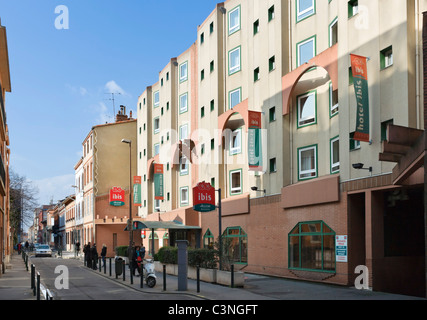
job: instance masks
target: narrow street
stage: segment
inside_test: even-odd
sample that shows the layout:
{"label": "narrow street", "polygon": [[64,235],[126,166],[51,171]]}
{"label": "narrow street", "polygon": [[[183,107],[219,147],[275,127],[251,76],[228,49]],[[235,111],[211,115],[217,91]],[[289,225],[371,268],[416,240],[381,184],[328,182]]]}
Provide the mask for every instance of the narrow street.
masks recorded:
{"label": "narrow street", "polygon": [[[40,258],[31,257],[31,262],[36,266],[36,270],[40,273],[41,282],[45,288],[50,290],[54,300],[193,300],[197,298],[189,296],[169,294],[167,295],[155,293],[151,294],[138,291],[102,276],[96,272],[94,272],[83,266],[81,261],[72,259],[60,259],[44,257]],[[66,266],[61,270],[68,270],[68,289],[57,289],[55,285],[55,280],[59,277],[65,277],[64,271],[55,273],[56,266]],[[66,283],[58,280],[61,285]]]}

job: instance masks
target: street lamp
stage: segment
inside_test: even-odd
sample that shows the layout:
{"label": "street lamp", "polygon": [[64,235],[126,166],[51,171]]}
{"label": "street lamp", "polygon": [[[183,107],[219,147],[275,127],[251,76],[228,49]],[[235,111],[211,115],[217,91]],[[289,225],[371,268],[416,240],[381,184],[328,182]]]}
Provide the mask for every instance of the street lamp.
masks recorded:
{"label": "street lamp", "polygon": [[367,170],[369,171],[371,176],[372,176],[372,166],[371,166],[368,168],[364,168],[364,164],[362,163],[354,163],[356,164],[352,164],[352,166],[353,168],[358,170],[362,169]]}
{"label": "street lamp", "polygon": [[132,144],[131,140],[123,139],[120,141],[129,145],[129,226],[129,246],[128,251],[129,259],[131,254],[133,239],[133,230],[132,211],[132,202],[131,204],[132,198],[132,180],[131,159],[131,144]]}

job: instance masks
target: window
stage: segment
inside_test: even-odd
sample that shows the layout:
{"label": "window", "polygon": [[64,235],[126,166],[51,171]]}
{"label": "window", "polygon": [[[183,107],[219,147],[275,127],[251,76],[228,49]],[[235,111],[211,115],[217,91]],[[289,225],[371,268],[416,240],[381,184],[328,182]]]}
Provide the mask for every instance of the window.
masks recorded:
{"label": "window", "polygon": [[334,90],[333,91],[332,83],[330,83],[329,86],[329,92],[330,110],[330,117],[334,116],[334,115],[338,114],[339,110],[338,97],[338,89]]}
{"label": "window", "polygon": [[187,61],[183,63],[179,66],[179,78],[180,82],[183,82],[187,80],[188,78],[188,63]]}
{"label": "window", "polygon": [[187,139],[188,135],[188,124],[186,124],[179,127],[179,138],[181,141],[185,139]]}
{"label": "window", "polygon": [[154,145],[154,156],[158,155],[160,151],[160,146],[158,143]]}
{"label": "window", "polygon": [[276,158],[272,158],[271,160],[270,158],[270,173],[278,172],[277,171],[276,162]]}
{"label": "window", "polygon": [[201,117],[202,119],[205,115],[205,107],[203,107],[205,106],[201,107]]}
{"label": "window", "polygon": [[228,227],[223,233],[222,237],[228,245],[224,250],[230,260],[236,263],[241,264],[247,264],[248,260],[247,239],[247,235],[245,231],[240,227]]}
{"label": "window", "polygon": [[213,59],[210,63],[210,72],[213,72],[214,70],[214,63]]}
{"label": "window", "polygon": [[315,14],[315,0],[296,0],[296,2],[297,22],[298,22],[314,14]]}
{"label": "window", "polygon": [[270,72],[274,70],[276,66],[275,65],[275,56],[272,56],[269,60],[269,72]]}
{"label": "window", "polygon": [[329,26],[329,47],[333,46],[334,45],[338,42],[338,18],[335,18]]}
{"label": "window", "polygon": [[393,119],[389,120],[386,121],[382,122],[381,123],[381,141],[386,141],[387,139],[387,127],[389,124],[393,124]]}
{"label": "window", "polygon": [[297,44],[297,67],[298,67],[303,64],[306,63],[316,55],[316,37],[314,36]]}
{"label": "window", "polygon": [[187,187],[181,187],[180,190],[180,204],[183,205],[187,205],[189,202],[189,188]]}
{"label": "window", "polygon": [[242,171],[243,170],[240,169],[236,170],[230,171],[230,195],[234,195],[241,194],[242,192]]}
{"label": "window", "polygon": [[229,52],[229,75],[233,74],[241,70],[241,65],[240,50],[241,50],[240,46],[230,51]]}
{"label": "window", "polygon": [[211,100],[210,103],[210,111],[213,111],[214,109],[214,100]]}
{"label": "window", "polygon": [[348,18],[350,18],[357,14],[359,10],[358,4],[358,0],[350,0],[352,1],[348,1]]}
{"label": "window", "polygon": [[254,70],[254,82],[258,81],[259,79],[260,81],[260,71],[259,67],[255,69]]}
{"label": "window", "polygon": [[154,119],[154,134],[155,134],[159,133],[160,129],[160,121],[159,117],[155,118]]}
{"label": "window", "polygon": [[350,147],[350,151],[351,151],[355,150],[360,149],[361,145],[360,147],[360,142],[359,140],[355,140],[353,139],[354,135],[355,132],[351,132],[350,135],[350,144],[349,142]]}
{"label": "window", "polygon": [[188,93],[183,93],[185,94],[180,95],[179,102],[179,107],[180,113],[183,113],[187,111],[188,109]]}
{"label": "window", "polygon": [[214,139],[211,139],[211,149],[212,151],[215,147]]}
{"label": "window", "polygon": [[201,33],[200,38],[200,43],[203,44],[204,42],[204,33]]}
{"label": "window", "polygon": [[188,173],[188,159],[184,156],[183,155],[180,159],[180,175],[187,175]]}
{"label": "window", "polygon": [[257,20],[253,23],[253,35],[257,35],[255,34],[259,33],[259,19]]}
{"label": "window", "polygon": [[331,173],[335,173],[339,172],[340,168],[339,153],[339,139],[340,138],[336,137],[330,140],[330,149]]}
{"label": "window", "polygon": [[215,178],[213,178],[215,177],[211,178],[211,186],[214,187],[215,187]]}
{"label": "window", "polygon": [[161,86],[163,86],[163,78],[161,78]]}
{"label": "window", "polygon": [[234,155],[239,153],[241,152],[242,136],[242,132],[241,128],[234,130],[230,135],[230,155]]}
{"label": "window", "polygon": [[159,98],[159,91],[155,91],[157,92],[154,92],[154,100],[153,98],[154,102],[154,107],[158,107],[160,103]]}
{"label": "window", "polygon": [[276,120],[275,107],[273,107],[269,109],[269,121],[272,122]]}
{"label": "window", "polygon": [[214,236],[212,232],[208,229],[204,235],[203,238],[203,242],[204,248],[214,249]]}
{"label": "window", "polygon": [[229,92],[229,108],[232,109],[241,102],[241,88],[238,88]]}
{"label": "window", "polygon": [[320,271],[331,272],[335,272],[335,268],[336,264],[335,259],[335,232],[327,225],[322,221],[309,221],[298,223],[288,235],[289,268],[294,269],[300,269]]}
{"label": "window", "polygon": [[205,69],[201,70],[201,81],[204,80],[204,70]]}
{"label": "window", "polygon": [[297,97],[297,102],[298,124],[298,128],[304,126],[316,123],[316,105],[317,95],[316,91],[311,91],[311,92],[301,95]]}
{"label": "window", "polygon": [[169,110],[169,102],[167,102],[166,105],[166,110]]}
{"label": "window", "polygon": [[169,79],[169,72],[167,72],[166,75],[166,81],[170,80]]}
{"label": "window", "polygon": [[389,67],[393,65],[393,53],[392,46],[389,47],[385,49],[380,52],[380,59],[381,69],[384,69]]}
{"label": "window", "polygon": [[317,177],[317,144],[312,146],[304,147],[298,149],[298,166],[299,170],[298,175],[298,179],[301,180],[313,178]]}
{"label": "window", "polygon": [[274,9],[274,5],[270,7],[268,11],[268,20],[269,22],[274,19],[275,14]]}
{"label": "window", "polygon": [[352,72],[352,68],[350,65],[349,70],[349,85],[353,85],[354,81]]}
{"label": "window", "polygon": [[237,6],[237,7],[231,10],[228,15],[229,29],[228,31],[230,35],[240,30],[240,6]]}
{"label": "window", "polygon": [[213,33],[214,29],[214,22],[211,22],[210,25],[210,34]]}
{"label": "window", "polygon": [[203,155],[205,151],[205,144],[203,144],[205,143],[201,144],[201,150],[200,151],[201,155]]}
{"label": "window", "polygon": [[155,199],[154,202],[154,210],[156,211],[160,211],[160,200]]}

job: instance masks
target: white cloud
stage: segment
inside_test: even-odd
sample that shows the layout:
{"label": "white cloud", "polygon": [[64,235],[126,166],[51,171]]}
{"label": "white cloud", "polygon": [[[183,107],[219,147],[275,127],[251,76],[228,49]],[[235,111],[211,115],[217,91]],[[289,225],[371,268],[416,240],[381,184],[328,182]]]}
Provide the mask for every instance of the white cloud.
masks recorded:
{"label": "white cloud", "polygon": [[108,93],[111,93],[124,95],[129,96],[129,94],[122,89],[114,80],[110,80],[112,81],[107,82],[105,86],[105,89],[108,90]]}
{"label": "white cloud", "polygon": [[82,95],[80,96],[85,96],[89,93],[87,89],[81,86],[74,86],[67,84],[66,86],[72,93]]}
{"label": "white cloud", "polygon": [[95,111],[97,114],[97,116],[95,120],[96,124],[103,124],[108,123],[113,121],[113,117],[111,116],[112,112],[110,113],[109,114],[108,109],[104,102],[100,102],[96,105],[95,106]]}
{"label": "white cloud", "polygon": [[36,180],[32,180],[33,184],[38,188],[39,192],[38,196],[40,205],[49,204],[52,199],[55,204],[59,200],[63,199],[67,196],[74,194],[74,190],[71,186],[75,184],[75,174],[67,174],[65,175],[58,176]]}

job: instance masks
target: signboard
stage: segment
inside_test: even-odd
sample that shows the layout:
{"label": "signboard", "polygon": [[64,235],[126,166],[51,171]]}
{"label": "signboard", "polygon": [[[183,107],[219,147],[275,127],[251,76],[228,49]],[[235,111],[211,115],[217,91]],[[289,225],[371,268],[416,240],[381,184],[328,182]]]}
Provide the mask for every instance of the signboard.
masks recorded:
{"label": "signboard", "polygon": [[342,235],[338,236],[337,234],[335,243],[336,247],[336,262],[347,262],[348,253],[347,240],[347,235]]}
{"label": "signboard", "polygon": [[123,206],[125,203],[125,191],[123,190],[119,187],[113,187],[110,189],[109,196],[109,201],[110,205],[115,206]]}
{"label": "signboard", "polygon": [[359,141],[370,142],[369,131],[369,98],[368,89],[367,58],[360,56],[351,54],[351,65],[353,78],[354,88],[357,103],[356,124],[356,130],[353,139]]}
{"label": "signboard", "polygon": [[248,111],[249,120],[248,131],[248,162],[250,171],[262,171],[262,165],[263,167],[262,158],[261,132],[261,112],[252,111]]}
{"label": "signboard", "polygon": [[164,200],[163,181],[163,164],[154,164],[154,176],[155,196],[155,200]]}
{"label": "signboard", "polygon": [[141,176],[134,176],[133,179],[133,202],[134,206],[141,206]]}
{"label": "signboard", "polygon": [[193,210],[200,212],[207,212],[215,210],[216,206],[215,205],[215,188],[210,185],[210,183],[201,182],[196,185],[198,186],[193,187]]}

